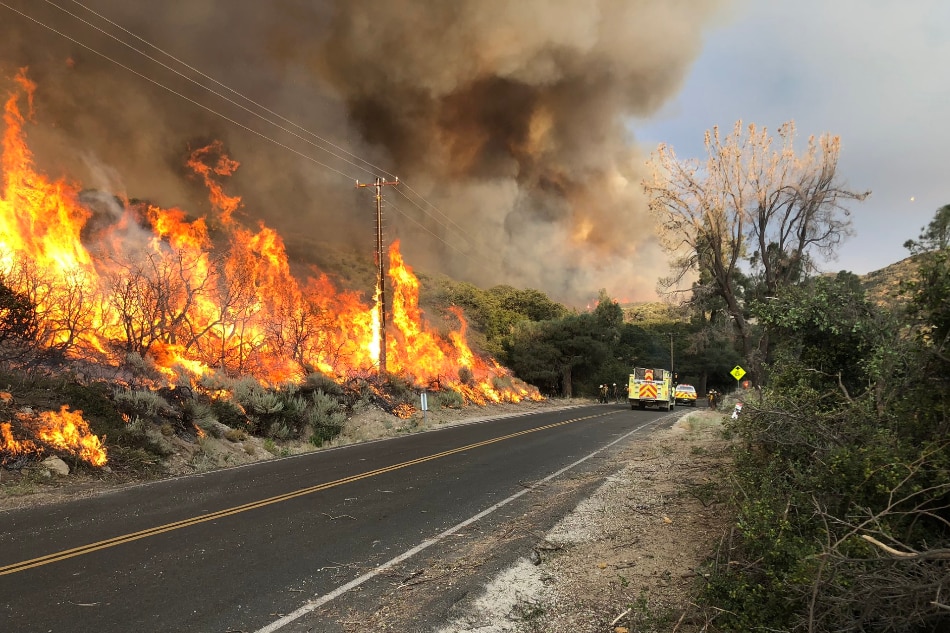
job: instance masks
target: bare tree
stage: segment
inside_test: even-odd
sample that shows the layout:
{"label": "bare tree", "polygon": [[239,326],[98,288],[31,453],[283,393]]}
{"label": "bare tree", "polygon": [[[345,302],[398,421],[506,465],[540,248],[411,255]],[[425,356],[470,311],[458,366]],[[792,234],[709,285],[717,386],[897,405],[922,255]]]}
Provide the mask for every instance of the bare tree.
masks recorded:
{"label": "bare tree", "polygon": [[210,281],[210,274],[201,256],[177,249],[169,249],[158,252],[148,252],[133,261],[117,265],[118,269],[107,276],[108,301],[124,332],[126,350],[144,355],[158,342],[182,345],[186,348],[193,343],[194,333],[191,325],[192,313]]}
{"label": "bare tree", "polygon": [[744,355],[755,373],[768,350],[767,338],[756,342],[746,314],[747,293],[755,282],[761,295],[771,295],[815,270],[814,254],[829,259],[838,245],[849,233],[850,222],[844,202],[863,199],[870,194],[848,191],[835,176],[841,143],[838,136],[809,137],[805,153],[797,154],[794,149],[795,127],[791,121],[779,127],[776,139],[766,129],[737,122],[731,133],[723,138],[717,126],[705,134],[706,160],[678,159],[672,147],[661,144],[651,158],[652,176],[643,183],[658,224],[662,245],[672,257],[673,274],[661,283],[669,292],[694,275],[706,282],[705,292],[721,297],[740,337]]}
{"label": "bare tree", "polygon": [[95,323],[97,315],[101,313],[97,287],[86,271],[76,268],[70,268],[52,271],[42,269],[34,261],[20,256],[6,273],[6,277],[14,288],[35,307],[35,340],[45,348],[63,354],[87,352],[95,347],[91,343],[96,337]]}

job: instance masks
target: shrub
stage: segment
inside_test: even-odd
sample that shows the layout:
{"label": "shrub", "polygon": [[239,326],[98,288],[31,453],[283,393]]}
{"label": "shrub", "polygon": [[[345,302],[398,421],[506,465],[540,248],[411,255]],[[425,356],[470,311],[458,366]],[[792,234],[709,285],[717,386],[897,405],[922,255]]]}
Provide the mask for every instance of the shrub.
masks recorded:
{"label": "shrub", "polygon": [[187,403],[185,412],[188,419],[198,428],[216,438],[221,437],[221,428],[214,410],[210,404],[192,400]]}
{"label": "shrub", "polygon": [[307,422],[311,430],[310,442],[318,447],[331,440],[341,432],[346,419],[345,414],[336,398],[318,390],[311,394],[311,405],[307,413]]}
{"label": "shrub", "polygon": [[130,416],[135,415],[148,418],[155,421],[164,416],[175,413],[174,408],[163,398],[155,392],[147,389],[143,390],[115,389],[113,393],[114,401],[119,409]]}
{"label": "shrub", "polygon": [[232,428],[224,433],[224,438],[234,443],[244,441],[248,436],[244,430],[240,429],[234,429]]}
{"label": "shrub", "polygon": [[443,409],[461,409],[464,405],[464,400],[461,394],[451,389],[443,389],[436,392],[432,392],[429,397],[429,401],[430,405]]}
{"label": "shrub", "polygon": [[343,389],[337,382],[327,375],[320,373],[311,373],[306,376],[304,381],[299,387],[300,391],[306,394],[311,392],[322,391],[323,393],[338,397],[343,395]]}
{"label": "shrub", "polygon": [[227,399],[219,399],[211,401],[210,406],[211,411],[220,423],[235,429],[244,429],[248,424],[248,420],[244,410],[239,404]]}

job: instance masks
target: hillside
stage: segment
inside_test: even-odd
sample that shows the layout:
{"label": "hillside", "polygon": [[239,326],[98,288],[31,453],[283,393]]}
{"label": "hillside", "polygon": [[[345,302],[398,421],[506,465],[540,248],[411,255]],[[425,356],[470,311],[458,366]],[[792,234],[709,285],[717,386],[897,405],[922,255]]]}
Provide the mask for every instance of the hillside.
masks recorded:
{"label": "hillside", "polygon": [[887,305],[892,306],[904,302],[899,293],[901,283],[914,280],[917,272],[916,258],[911,256],[881,269],[861,276],[861,281],[869,299],[879,306]]}

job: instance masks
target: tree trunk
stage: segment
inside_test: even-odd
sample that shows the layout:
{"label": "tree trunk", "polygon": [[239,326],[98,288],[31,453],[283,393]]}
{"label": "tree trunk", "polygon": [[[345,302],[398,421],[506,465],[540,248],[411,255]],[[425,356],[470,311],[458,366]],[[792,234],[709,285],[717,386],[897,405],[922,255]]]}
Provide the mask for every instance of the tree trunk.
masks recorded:
{"label": "tree trunk", "polygon": [[561,374],[562,392],[564,397],[569,398],[573,398],[572,383],[572,368],[569,362],[561,367]]}

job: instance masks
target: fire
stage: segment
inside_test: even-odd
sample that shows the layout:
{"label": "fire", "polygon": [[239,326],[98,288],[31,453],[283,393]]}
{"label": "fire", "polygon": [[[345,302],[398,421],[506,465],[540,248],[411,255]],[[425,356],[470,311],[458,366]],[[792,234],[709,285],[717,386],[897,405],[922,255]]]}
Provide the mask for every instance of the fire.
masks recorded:
{"label": "fire", "polygon": [[11,423],[0,423],[0,453],[16,457],[20,455],[42,454],[45,446],[72,454],[95,466],[104,466],[107,462],[107,453],[100,439],[90,431],[88,424],[80,411],[70,411],[68,405],[63,405],[59,411],[45,411],[36,415],[25,412],[16,413],[16,417],[21,426],[31,431],[38,441],[14,439]]}
{"label": "fire", "polygon": [[38,446],[30,440],[18,440],[14,438],[10,423],[0,423],[0,464],[6,463],[7,459],[3,458],[3,454],[16,458],[22,455],[34,454],[42,452]]}
{"label": "fire", "polygon": [[95,466],[104,466],[107,461],[107,454],[98,437],[90,432],[87,422],[83,419],[81,410],[70,412],[68,405],[63,405],[59,412],[48,411],[40,413],[38,419],[39,424],[36,430],[38,438],[54,447],[72,453]]}
{"label": "fire", "polygon": [[[187,382],[212,371],[251,376],[270,386],[301,379],[315,369],[341,380],[376,371],[379,361],[379,288],[369,302],[356,292],[338,289],[327,276],[316,271],[304,282],[293,276],[282,237],[261,222],[255,229],[242,225],[236,215],[243,201],[227,193],[223,182],[240,167],[218,142],[191,152],[186,163],[208,188],[212,214],[195,218],[179,208],[166,209],[147,203],[116,202],[118,220],[89,222],[96,212],[80,201],[79,186],[49,179],[35,170],[24,130],[31,118],[35,86],[22,70],[15,78],[16,89],[5,102],[0,199],[0,274],[7,285],[27,296],[36,307],[39,344],[69,356],[119,366],[131,352],[151,360],[170,383]],[[419,281],[402,259],[398,242],[390,246],[388,272],[394,299],[387,329],[387,369],[421,387],[434,383],[457,390],[470,401],[480,403],[540,398],[536,390],[514,380],[501,366],[472,352],[465,339],[466,322],[460,310],[453,312],[460,326],[444,336],[427,325],[418,302]],[[64,410],[44,419],[82,431],[81,416]],[[87,446],[83,455],[93,463],[100,447]]]}

